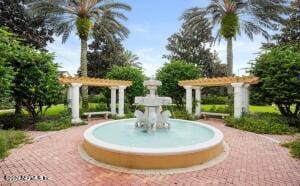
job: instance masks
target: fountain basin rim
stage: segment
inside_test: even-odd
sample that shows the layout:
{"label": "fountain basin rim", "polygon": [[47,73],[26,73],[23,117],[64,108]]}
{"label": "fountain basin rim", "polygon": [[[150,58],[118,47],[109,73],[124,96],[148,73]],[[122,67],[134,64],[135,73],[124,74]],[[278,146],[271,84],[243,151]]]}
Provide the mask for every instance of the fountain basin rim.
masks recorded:
{"label": "fountain basin rim", "polygon": [[95,129],[104,125],[108,125],[117,122],[127,121],[131,120],[134,122],[136,118],[131,118],[129,119],[118,120],[108,121],[103,123],[97,124],[87,129],[84,133],[84,140],[88,143],[99,148],[114,152],[125,154],[144,155],[158,156],[163,155],[174,155],[191,153],[195,152],[204,151],[218,145],[222,142],[224,137],[222,132],[218,129],[209,125],[198,122],[191,121],[178,119],[171,119],[171,121],[177,121],[188,122],[197,125],[201,125],[213,131],[214,135],[210,140],[192,145],[185,146],[181,147],[163,148],[142,148],[125,146],[109,143],[96,138],[93,134],[93,132]]}

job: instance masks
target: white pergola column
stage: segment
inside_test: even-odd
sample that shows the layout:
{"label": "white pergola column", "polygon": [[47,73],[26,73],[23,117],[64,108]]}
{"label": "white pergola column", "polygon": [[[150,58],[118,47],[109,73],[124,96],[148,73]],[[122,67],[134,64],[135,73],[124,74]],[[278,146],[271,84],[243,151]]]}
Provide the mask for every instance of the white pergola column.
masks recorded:
{"label": "white pergola column", "polygon": [[195,96],[196,104],[195,115],[199,117],[201,116],[201,91],[203,87],[194,87],[195,91]]}
{"label": "white pergola column", "polygon": [[232,83],[231,85],[233,86],[234,90],[234,118],[240,118],[242,116],[244,104],[243,105],[244,99],[244,95],[245,91],[244,90],[243,83]]}
{"label": "white pergola column", "polygon": [[124,115],[124,94],[126,87],[127,86],[120,86],[118,87],[119,91],[119,102],[118,107],[119,105],[118,115],[119,117],[123,117]]}
{"label": "white pergola column", "polygon": [[112,87],[110,88],[111,90],[111,111],[112,115],[113,115],[117,114],[116,107],[116,93],[117,87]]}
{"label": "white pergola column", "polygon": [[184,87],[186,91],[186,111],[190,114],[192,114],[192,86],[184,86]]}
{"label": "white pergola column", "polygon": [[70,84],[68,87],[67,96],[67,100],[68,108],[72,108],[72,102],[71,104],[72,98],[72,87]]}
{"label": "white pergola column", "polygon": [[249,89],[250,85],[249,84],[245,84],[244,87],[244,111],[245,113],[249,113],[249,98],[250,94],[249,93]]}
{"label": "white pergola column", "polygon": [[72,121],[71,119],[72,124],[77,124],[82,122],[82,120],[80,118],[79,110],[80,106],[79,93],[79,88],[83,85],[79,83],[71,83],[72,89],[71,88],[72,92],[71,94],[72,96],[71,100],[72,114]]}

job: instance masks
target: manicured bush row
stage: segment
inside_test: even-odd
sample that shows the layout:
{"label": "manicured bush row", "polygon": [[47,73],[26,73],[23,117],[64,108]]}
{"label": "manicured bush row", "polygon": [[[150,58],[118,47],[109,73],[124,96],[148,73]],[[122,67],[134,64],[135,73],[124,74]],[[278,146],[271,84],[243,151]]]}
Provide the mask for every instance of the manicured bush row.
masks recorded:
{"label": "manicured bush row", "polygon": [[239,119],[236,119],[232,117],[229,117],[225,118],[225,122],[226,126],[228,126],[239,129],[243,130],[257,133],[262,134],[294,134],[298,130],[294,128],[289,126],[288,123],[287,119],[277,114],[263,113],[259,113],[261,114],[250,115],[246,115]]}

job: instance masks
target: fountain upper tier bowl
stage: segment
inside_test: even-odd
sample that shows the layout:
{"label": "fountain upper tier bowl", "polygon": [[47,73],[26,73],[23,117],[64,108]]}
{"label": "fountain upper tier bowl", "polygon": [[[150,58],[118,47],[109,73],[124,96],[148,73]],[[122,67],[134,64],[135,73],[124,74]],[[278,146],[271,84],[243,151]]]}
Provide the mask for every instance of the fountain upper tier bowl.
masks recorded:
{"label": "fountain upper tier bowl", "polygon": [[162,105],[171,105],[172,103],[172,101],[170,97],[135,97],[135,104],[147,106],[152,107],[150,106],[157,107],[158,107]]}
{"label": "fountain upper tier bowl", "polygon": [[222,143],[223,139],[223,134],[216,128],[197,122],[182,120],[170,119],[171,127],[169,130],[165,129],[158,130],[154,133],[146,133],[143,129],[134,127],[135,119],[128,119],[124,120],[111,121],[96,125],[86,130],[84,134],[84,141],[83,146],[87,153],[93,158],[104,163],[111,164],[117,166],[139,169],[157,169],[180,168],[187,167],[203,163],[214,158],[223,152],[223,147]]}

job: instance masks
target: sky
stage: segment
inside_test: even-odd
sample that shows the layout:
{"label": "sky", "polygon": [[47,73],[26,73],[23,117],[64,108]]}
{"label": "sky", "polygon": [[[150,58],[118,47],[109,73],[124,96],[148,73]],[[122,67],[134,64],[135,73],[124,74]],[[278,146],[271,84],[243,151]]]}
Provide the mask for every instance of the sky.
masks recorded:
{"label": "sky", "polygon": [[[179,31],[181,24],[180,17],[185,10],[196,6],[199,7],[206,7],[210,0],[142,0],[119,0],[128,4],[133,8],[131,12],[126,13],[128,20],[124,23],[130,31],[130,35],[123,43],[124,47],[138,56],[143,67],[145,74],[149,77],[153,76],[156,72],[167,60],[161,57],[169,52],[164,48],[167,44],[167,38],[171,36],[174,33]],[[77,35],[74,32],[67,41],[66,43],[62,44],[60,38],[56,37],[54,43],[49,44],[48,49],[55,53],[56,57],[55,61],[60,64],[62,70],[66,70],[72,75],[76,73],[80,65],[80,41]],[[234,73],[237,75],[244,75],[246,70],[244,69],[250,67],[249,62],[255,58],[264,39],[260,36],[255,37],[253,42],[244,35],[242,35],[237,37],[234,43]],[[226,44],[223,40],[221,43],[216,43],[211,50],[216,50],[218,53],[222,63],[226,63]]]}

